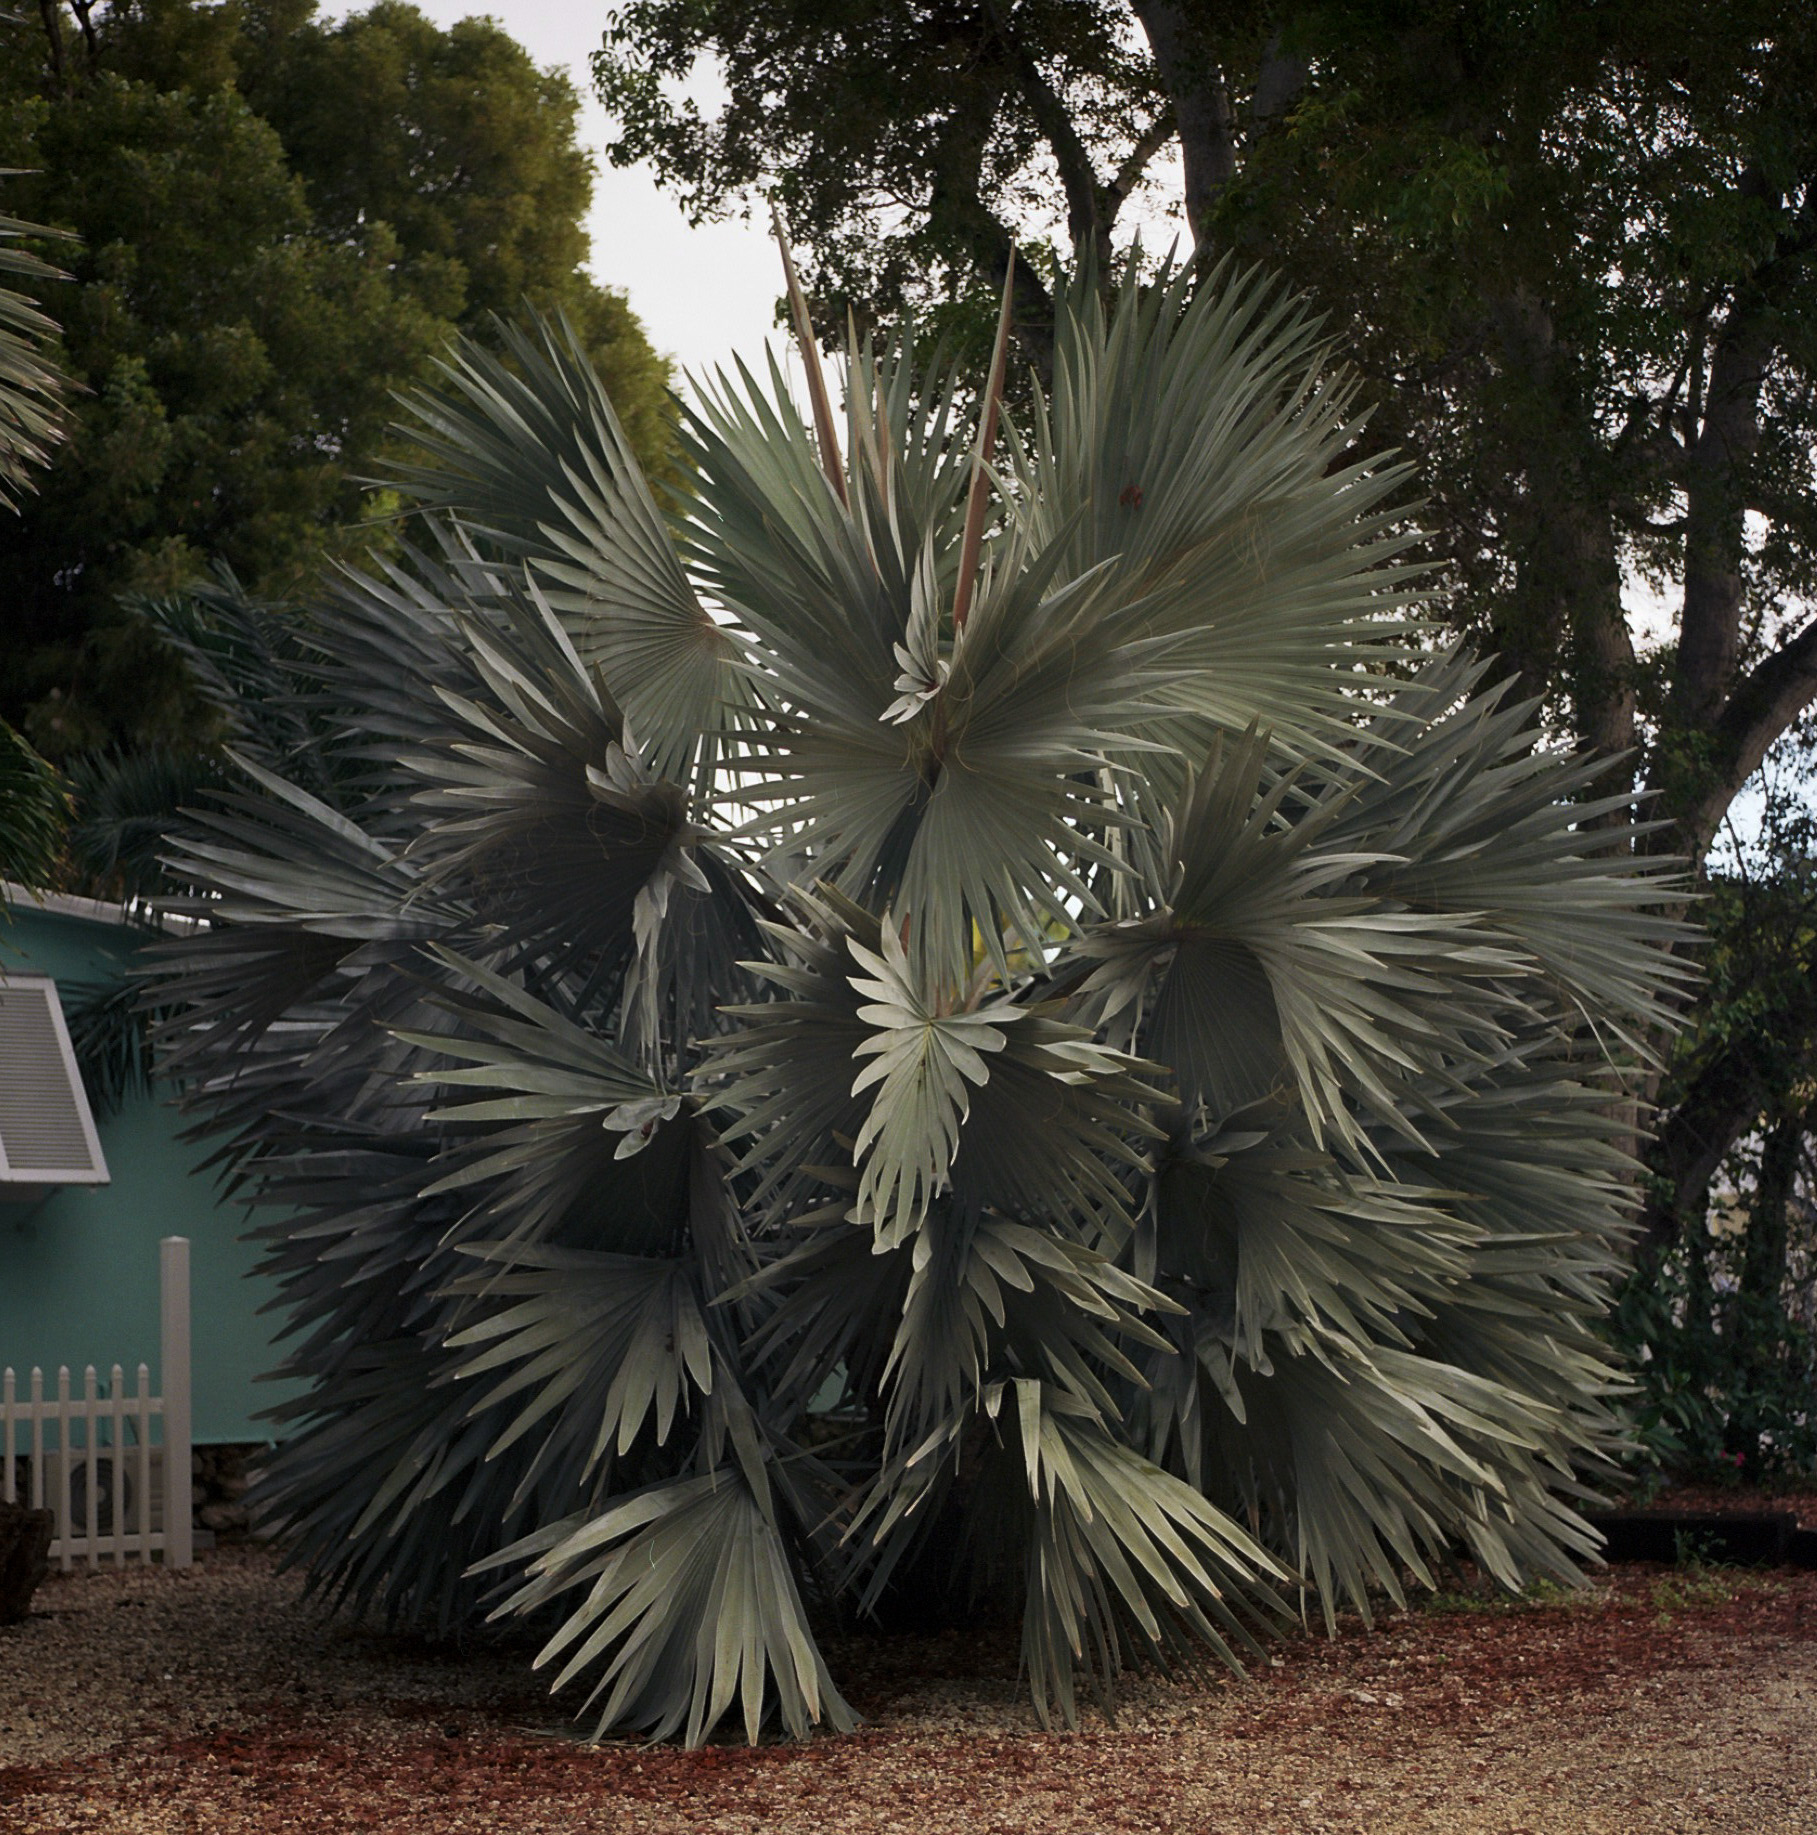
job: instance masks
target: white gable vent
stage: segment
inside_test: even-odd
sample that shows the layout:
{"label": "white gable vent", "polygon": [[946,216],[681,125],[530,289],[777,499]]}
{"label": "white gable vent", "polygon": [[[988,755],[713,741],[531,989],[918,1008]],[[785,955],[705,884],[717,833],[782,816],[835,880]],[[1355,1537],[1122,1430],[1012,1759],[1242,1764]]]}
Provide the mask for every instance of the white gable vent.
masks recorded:
{"label": "white gable vent", "polygon": [[0,1200],[34,1199],[61,1185],[104,1185],[110,1180],[90,1109],[77,1069],[54,982],[40,975],[0,974]]}

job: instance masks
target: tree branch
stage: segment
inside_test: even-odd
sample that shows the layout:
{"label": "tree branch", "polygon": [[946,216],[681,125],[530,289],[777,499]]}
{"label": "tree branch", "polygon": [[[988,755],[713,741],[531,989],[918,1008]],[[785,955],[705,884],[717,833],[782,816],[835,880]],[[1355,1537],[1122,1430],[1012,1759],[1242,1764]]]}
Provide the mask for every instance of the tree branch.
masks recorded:
{"label": "tree branch", "polygon": [[1120,165],[1114,177],[1103,190],[1104,207],[1103,212],[1108,227],[1136,186],[1153,158],[1179,132],[1172,105],[1163,109],[1140,137]]}
{"label": "tree branch", "polygon": [[1283,50],[1282,33],[1277,29],[1270,37],[1265,49],[1253,92],[1251,110],[1253,131],[1260,132],[1284,114],[1305,85],[1310,73],[1306,60]]}
{"label": "tree branch", "polygon": [[992,27],[1007,54],[1018,86],[1054,156],[1068,204],[1068,227],[1076,258],[1095,257],[1101,275],[1109,272],[1109,224],[1101,214],[1101,192],[1094,167],[1065,104],[1045,78],[1032,55],[1011,28],[997,0],[985,0]]}
{"label": "tree branch", "polygon": [[1686,457],[1684,469],[1687,502],[1682,623],[1671,700],[1671,715],[1679,726],[1694,727],[1707,722],[1720,706],[1734,675],[1740,639],[1745,491],[1742,478],[1760,440],[1760,394],[1775,341],[1763,308],[1736,308],[1721,332],[1711,366],[1702,425]]}
{"label": "tree branch", "polygon": [[1767,1097],[1767,1081],[1746,1047],[1725,1053],[1707,1065],[1680,1099],[1661,1119],[1647,1155],[1657,1185],[1644,1206],[1640,1223],[1644,1245],[1657,1252],[1676,1240],[1686,1223],[1701,1218],[1707,1206],[1709,1186],[1724,1156],[1757,1118]]}
{"label": "tree branch", "polygon": [[75,14],[82,34],[89,67],[92,72],[98,60],[98,40],[92,17],[95,0],[70,0],[71,10]]}
{"label": "tree branch", "polygon": [[1013,319],[1017,341],[1046,386],[1051,384],[1055,309],[1053,299],[1027,261],[1011,261],[1015,238],[983,200],[980,178],[993,110],[978,108],[972,115],[948,117],[933,159],[934,178],[927,204],[930,226],[960,244],[976,270],[1000,290],[1013,273]]}
{"label": "tree branch", "polygon": [[64,80],[63,36],[61,18],[60,0],[39,0],[39,9],[47,40],[53,85],[61,92]]}
{"label": "tree branch", "polygon": [[1697,1037],[1689,1063],[1681,1068],[1672,1106],[1661,1114],[1645,1156],[1653,1176],[1642,1219],[1645,1242],[1657,1252],[1705,1215],[1711,1179],[1734,1144],[1768,1112],[1785,1113],[1808,1082],[1811,1054],[1817,1046],[1817,986],[1810,977],[1808,940],[1814,911],[1809,889],[1792,893],[1781,875],[1751,884],[1743,873],[1740,902],[1717,925],[1731,958],[1725,966],[1712,965],[1713,987],[1706,991],[1707,1011],[1718,1018]]}
{"label": "tree branch", "polygon": [[1713,753],[1705,780],[1679,818],[1679,848],[1701,861],[1730,803],[1760,765],[1768,749],[1817,698],[1817,620],[1782,647],[1763,659],[1738,685],[1709,729]]}
{"label": "tree branch", "polygon": [[1236,134],[1228,87],[1193,8],[1177,0],[1133,0],[1164,86],[1171,98],[1184,162],[1186,213],[1197,247],[1206,248],[1217,199],[1236,172]]}

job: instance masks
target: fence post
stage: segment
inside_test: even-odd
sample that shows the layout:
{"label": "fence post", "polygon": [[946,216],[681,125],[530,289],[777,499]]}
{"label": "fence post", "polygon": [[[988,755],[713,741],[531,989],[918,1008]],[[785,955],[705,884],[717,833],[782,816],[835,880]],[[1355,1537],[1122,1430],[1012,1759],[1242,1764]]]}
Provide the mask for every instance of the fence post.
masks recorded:
{"label": "fence post", "polygon": [[189,1567],[193,1560],[191,1481],[191,1365],[189,1240],[183,1236],[169,1236],[160,1242],[161,1387],[164,1399],[164,1559],[167,1567]]}

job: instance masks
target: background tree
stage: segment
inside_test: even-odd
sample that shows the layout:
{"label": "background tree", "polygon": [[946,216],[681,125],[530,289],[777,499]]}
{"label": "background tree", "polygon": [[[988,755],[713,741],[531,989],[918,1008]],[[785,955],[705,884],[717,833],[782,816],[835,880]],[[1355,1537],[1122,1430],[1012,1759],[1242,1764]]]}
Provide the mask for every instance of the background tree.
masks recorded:
{"label": "background tree", "polygon": [[[1817,407],[1817,21],[1785,0],[1614,0],[1560,7],[1403,0],[1396,4],[1198,4],[1191,0],[991,0],[873,10],[636,0],[611,12],[595,77],[617,124],[611,158],[647,157],[698,213],[729,209],[758,187],[778,189],[815,252],[813,283],[829,301],[852,295],[884,312],[932,287],[989,292],[1014,232],[1046,234],[1064,266],[1092,259],[1112,282],[1133,221],[1170,204],[1197,253],[1262,260],[1304,288],[1373,384],[1372,441],[1423,455],[1431,491],[1427,515],[1449,618],[1481,639],[1556,730],[1628,760],[1617,770],[1665,824],[1643,845],[1703,864],[1728,807],[1817,695],[1817,498],[1811,470]],[[1708,1189],[1681,1174],[1714,1163],[1760,1121],[1742,1065],[1702,1082],[1734,1099],[1664,1113],[1644,1205],[1650,1254],[1701,1223]],[[1043,362],[1052,300],[1031,274],[1016,302],[1029,355]],[[729,100],[703,115],[671,81],[711,56]]]}
{"label": "background tree", "polygon": [[[1706,1473],[1750,1479],[1809,1474],[1817,1464],[1817,1255],[1817,962],[1817,817],[1798,786],[1772,781],[1783,773],[1808,784],[1812,763],[1808,719],[1766,786],[1757,821],[1729,836],[1714,860],[1703,914],[1710,938],[1705,992],[1663,1089],[1675,1122],[1656,1159],[1660,1207],[1708,1224],[1679,1233],[1623,1296],[1619,1318],[1624,1339],[1643,1354],[1641,1423],[1663,1456]],[[1750,1118],[1737,1135],[1735,1116]]]}
{"label": "background tree", "polygon": [[21,210],[81,237],[68,282],[35,276],[29,288],[63,327],[63,358],[82,387],[67,445],[26,513],[0,530],[8,641],[0,663],[0,708],[57,759],[100,745],[192,738],[198,716],[176,661],[118,601],[123,593],[168,591],[220,561],[252,591],[301,589],[329,557],[358,549],[385,503],[364,483],[385,448],[394,390],[423,376],[451,334],[527,297],[570,315],[621,405],[629,432],[660,475],[665,466],[667,371],[620,297],[596,287],[581,270],[591,169],[574,139],[576,96],[492,24],[470,20],[444,33],[408,6],[388,5],[324,26],[310,4],[135,0],[0,21],[0,161],[37,170],[17,182]]}

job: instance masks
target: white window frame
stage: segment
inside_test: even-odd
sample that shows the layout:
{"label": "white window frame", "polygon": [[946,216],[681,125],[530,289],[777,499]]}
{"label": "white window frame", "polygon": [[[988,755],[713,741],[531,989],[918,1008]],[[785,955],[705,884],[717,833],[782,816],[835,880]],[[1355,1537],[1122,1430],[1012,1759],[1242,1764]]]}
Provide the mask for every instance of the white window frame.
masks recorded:
{"label": "white window frame", "polygon": [[4,1139],[0,1137],[0,1202],[34,1200],[64,1186],[101,1186],[112,1183],[90,1105],[77,1065],[55,980],[48,975],[21,973],[0,969],[0,999],[13,989],[43,989],[69,1092],[73,1096],[90,1162],[82,1168],[56,1169],[36,1167],[14,1171],[7,1160]]}

